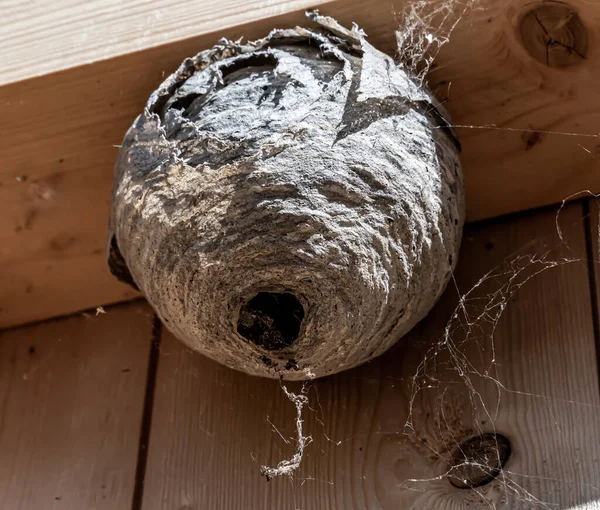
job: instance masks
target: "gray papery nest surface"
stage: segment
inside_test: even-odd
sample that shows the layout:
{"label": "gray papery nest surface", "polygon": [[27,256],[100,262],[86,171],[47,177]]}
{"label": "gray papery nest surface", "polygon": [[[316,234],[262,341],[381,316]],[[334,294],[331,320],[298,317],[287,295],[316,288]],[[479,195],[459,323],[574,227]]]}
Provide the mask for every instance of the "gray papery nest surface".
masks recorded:
{"label": "gray papery nest surface", "polygon": [[310,14],[317,27],[275,30],[262,40],[245,44],[225,40],[190,59],[160,85],[125,136],[116,167],[111,214],[109,263],[114,274],[140,289],[168,328],[188,346],[230,367],[260,376],[305,379],[327,375],[353,367],[383,353],[427,314],[446,286],[457,258],[464,217],[464,195],[458,145],[445,112],[428,91],[391,58],[372,47],[360,29],[347,30],[331,19]]}

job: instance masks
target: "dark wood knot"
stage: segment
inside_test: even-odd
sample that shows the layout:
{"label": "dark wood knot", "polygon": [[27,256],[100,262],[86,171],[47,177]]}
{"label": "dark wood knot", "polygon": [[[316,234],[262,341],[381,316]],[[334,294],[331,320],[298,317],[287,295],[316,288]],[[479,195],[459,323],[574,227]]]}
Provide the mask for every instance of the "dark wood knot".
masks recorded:
{"label": "dark wood knot", "polygon": [[522,17],[519,29],[522,43],[530,55],[537,60],[551,67],[566,67],[576,65],[586,58],[589,42],[588,32],[576,11],[566,3],[550,1],[537,6],[530,10]]}
{"label": "dark wood knot", "polygon": [[460,444],[453,453],[448,475],[448,479],[453,486],[462,489],[479,487],[488,484],[498,476],[509,457],[511,452],[510,442],[504,435],[492,433],[485,433],[467,439]]}

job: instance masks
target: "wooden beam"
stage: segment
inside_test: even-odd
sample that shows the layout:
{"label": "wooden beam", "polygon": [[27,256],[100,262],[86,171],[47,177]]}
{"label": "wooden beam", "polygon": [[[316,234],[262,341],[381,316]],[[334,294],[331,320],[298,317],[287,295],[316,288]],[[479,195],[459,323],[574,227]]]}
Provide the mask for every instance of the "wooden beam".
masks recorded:
{"label": "wooden beam", "polygon": [[[150,92],[186,57],[213,45],[221,36],[258,38],[273,28],[306,23],[303,9],[320,4],[319,0],[190,2],[155,0],[151,2],[104,0],[92,3],[63,0],[53,3],[2,2],[0,13],[4,20],[0,48],[0,103],[4,111],[0,125],[0,204],[0,270],[4,282],[0,289],[0,328],[128,299],[137,295],[111,278],[106,268],[104,250],[113,165],[124,132],[142,108]],[[560,55],[548,64],[539,61],[539,48],[519,35],[521,20],[531,6],[516,0],[497,2],[483,0],[479,9],[467,14],[440,55],[428,79],[451,113],[460,132],[466,176],[468,218],[474,220],[557,202],[582,189],[600,190],[597,87],[600,83],[600,56],[595,35],[600,32],[600,4],[591,0],[572,0],[569,5],[576,10],[590,38],[585,58],[567,67],[555,67]],[[377,47],[393,55],[396,51],[394,31],[399,23],[393,13],[401,10],[405,1],[369,0],[362,2],[341,0],[320,6],[322,13],[338,17],[346,26],[357,21]]]}
{"label": "wooden beam", "polygon": [[51,3],[32,0],[4,3],[0,8],[3,18],[0,52],[0,60],[3,64],[0,74],[0,85],[15,82],[132,53],[136,53],[167,44],[219,31],[330,2],[332,0],[224,0],[208,2],[182,2],[175,0],[104,0],[95,2],[72,0],[61,0]]}

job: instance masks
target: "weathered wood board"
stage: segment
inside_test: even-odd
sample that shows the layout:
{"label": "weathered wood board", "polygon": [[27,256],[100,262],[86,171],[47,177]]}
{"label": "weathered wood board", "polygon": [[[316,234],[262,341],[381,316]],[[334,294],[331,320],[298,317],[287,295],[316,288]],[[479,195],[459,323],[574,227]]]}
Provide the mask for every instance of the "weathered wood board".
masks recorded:
{"label": "weathered wood board", "polygon": [[[50,3],[2,2],[0,93],[3,114],[0,126],[0,200],[4,206],[0,221],[0,328],[132,298],[136,295],[113,279],[105,268],[104,247],[113,166],[123,134],[143,106],[148,94],[182,59],[214,44],[220,36],[258,38],[272,28],[306,23],[302,9],[323,4],[316,1],[195,2],[112,0],[91,3],[62,0]],[[572,0],[569,4],[577,13],[588,39],[585,57],[571,66],[557,67],[536,60],[545,35],[524,44],[519,33],[520,20],[534,4],[484,0],[458,24],[450,43],[441,52],[429,81],[452,115],[459,128],[466,172],[468,218],[474,220],[556,202],[584,188],[600,191],[600,174],[597,170],[599,106],[595,98],[600,81],[600,60],[597,37],[600,27],[600,4],[592,0]],[[339,1],[320,5],[322,13],[338,17],[345,24],[356,22],[369,33],[371,42],[383,50],[395,54],[396,12],[401,11],[405,0]]]}
{"label": "weathered wood board", "polygon": [[[159,360],[143,502],[143,510],[168,508],[205,509],[315,509],[319,508],[376,509],[600,508],[600,430],[600,400],[583,218],[580,203],[565,208],[558,217],[564,243],[558,239],[554,209],[468,227],[457,273],[457,286],[464,294],[488,271],[498,268],[465,302],[470,319],[485,310],[490,318],[503,302],[507,307],[496,326],[493,344],[486,336],[490,325],[470,328],[471,336],[465,338],[463,328],[453,326],[452,343],[433,350],[457,300],[451,288],[434,311],[406,340],[375,361],[346,373],[314,382],[309,389],[310,408],[305,414],[304,431],[314,439],[295,478],[267,481],[258,474],[262,464],[274,464],[293,455],[295,411],[275,381],[253,378],[227,369],[188,350],[167,333],[163,335]],[[475,491],[455,488],[445,475],[457,444],[479,433],[498,433],[507,437],[513,450],[499,478]],[[533,255],[546,262],[572,258],[529,279],[513,297],[491,302],[490,296],[507,285],[514,269],[523,268],[518,284],[543,267],[523,264]],[[473,385],[470,392],[452,359],[469,363],[463,368]],[[422,386],[409,413],[414,383]],[[427,354],[429,360],[419,378],[414,378]],[[465,323],[465,314],[454,324]]]}
{"label": "weathered wood board", "polygon": [[147,304],[138,302],[108,310],[106,314],[70,317],[0,333],[0,492],[0,508],[10,510],[67,509],[130,510],[133,495],[153,321],[153,315]]}

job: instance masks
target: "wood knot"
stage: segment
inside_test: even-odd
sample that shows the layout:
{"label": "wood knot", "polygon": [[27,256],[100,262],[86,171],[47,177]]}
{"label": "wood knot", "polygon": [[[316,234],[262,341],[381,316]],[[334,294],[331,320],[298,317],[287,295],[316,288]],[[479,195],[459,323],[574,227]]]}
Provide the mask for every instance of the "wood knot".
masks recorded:
{"label": "wood knot", "polygon": [[529,54],[537,60],[551,67],[566,67],[576,65],[586,58],[589,42],[588,32],[576,11],[567,4],[551,1],[538,6],[528,11],[521,20],[519,29],[522,42]]}
{"label": "wood knot", "polygon": [[485,433],[465,440],[454,451],[449,469],[448,479],[454,487],[462,489],[479,487],[488,484],[498,476],[509,457],[511,452],[510,441],[503,435],[491,433]]}

